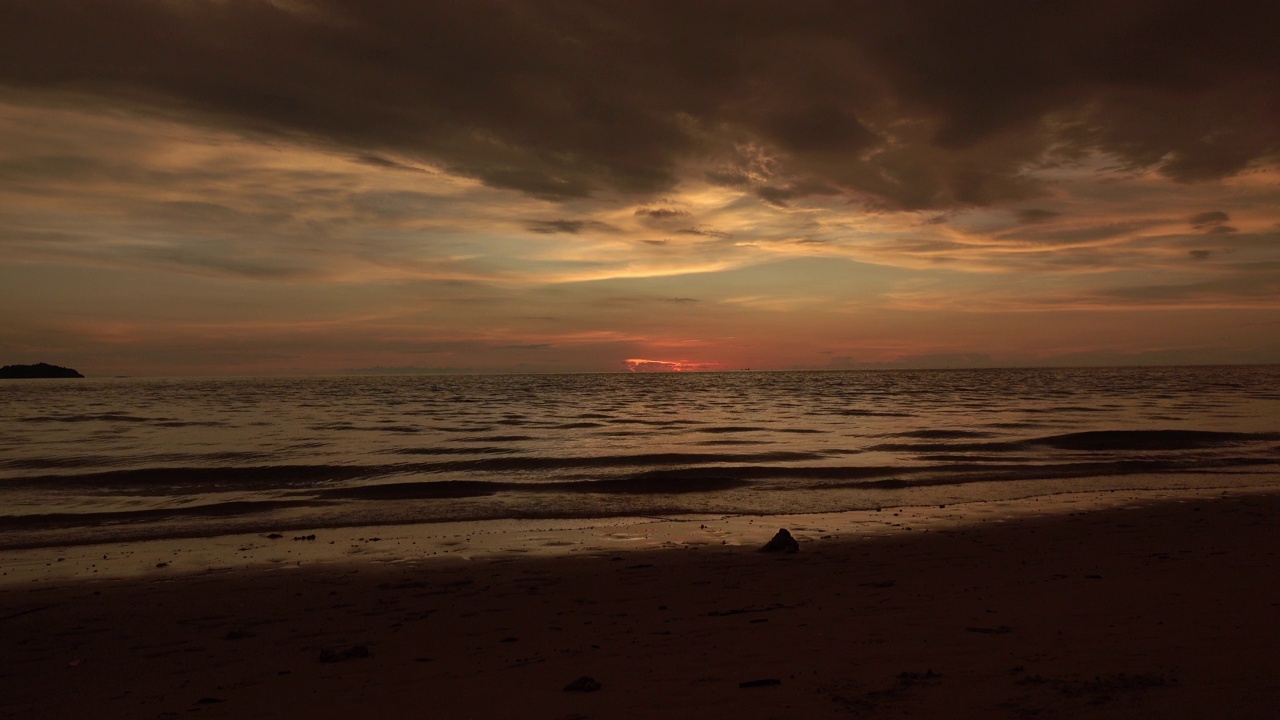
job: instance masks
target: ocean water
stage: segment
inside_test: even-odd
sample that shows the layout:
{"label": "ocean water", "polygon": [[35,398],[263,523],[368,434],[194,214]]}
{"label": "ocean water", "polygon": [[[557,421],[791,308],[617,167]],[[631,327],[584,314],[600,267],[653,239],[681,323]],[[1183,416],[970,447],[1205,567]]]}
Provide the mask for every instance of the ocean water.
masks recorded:
{"label": "ocean water", "polygon": [[0,386],[0,548],[357,525],[490,519],[821,512],[912,504],[939,504],[1088,490],[1280,484],[1280,366],[1242,367],[734,373],[9,381]]}

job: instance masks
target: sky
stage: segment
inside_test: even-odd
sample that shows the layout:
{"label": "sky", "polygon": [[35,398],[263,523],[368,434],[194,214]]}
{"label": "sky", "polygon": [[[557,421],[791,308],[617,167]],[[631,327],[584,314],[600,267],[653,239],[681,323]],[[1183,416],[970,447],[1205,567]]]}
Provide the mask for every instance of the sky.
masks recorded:
{"label": "sky", "polygon": [[533,372],[1280,363],[1280,2],[879,2],[263,0],[0,0],[0,364],[50,362],[93,375],[175,376],[430,372]]}

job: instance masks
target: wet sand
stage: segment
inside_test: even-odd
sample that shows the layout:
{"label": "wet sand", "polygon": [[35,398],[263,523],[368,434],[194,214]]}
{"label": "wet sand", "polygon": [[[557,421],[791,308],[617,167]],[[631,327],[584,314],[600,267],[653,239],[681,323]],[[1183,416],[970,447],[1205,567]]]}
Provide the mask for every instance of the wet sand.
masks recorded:
{"label": "wet sand", "polygon": [[[0,553],[0,717],[527,718],[839,718],[843,717],[1120,718],[1265,718],[1280,708],[1280,558],[1280,494],[1232,492],[1080,496],[965,506],[787,518],[730,518],[499,528],[470,534],[436,527],[365,529],[330,530],[311,541],[256,536],[104,548],[100,546]],[[802,546],[796,555],[769,555],[754,551],[781,525],[791,527]]]}

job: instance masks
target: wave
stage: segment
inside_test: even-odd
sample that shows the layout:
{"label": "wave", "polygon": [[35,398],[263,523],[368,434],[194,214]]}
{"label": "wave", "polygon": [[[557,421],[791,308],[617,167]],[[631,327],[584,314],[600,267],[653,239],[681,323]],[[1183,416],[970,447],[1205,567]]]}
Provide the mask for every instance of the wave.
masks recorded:
{"label": "wave", "polygon": [[33,530],[81,527],[92,525],[137,523],[198,518],[222,518],[270,512],[277,510],[304,507],[314,507],[325,503],[306,500],[265,500],[261,501],[238,501],[166,508],[78,513],[53,513],[0,516],[0,528],[16,530]]}
{"label": "wave", "polygon": [[[1222,448],[1280,439],[1280,433],[1254,433],[1184,430],[1102,430],[1061,434],[1014,441],[910,443],[879,443],[867,449],[879,451],[900,451],[924,453],[973,452],[1023,452],[1046,447],[1064,450],[1098,452],[1135,451],[1174,451]],[[927,430],[896,434],[900,437],[938,438],[955,437],[975,437],[979,434],[961,434],[965,431],[939,431]]]}
{"label": "wave", "polygon": [[897,489],[990,482],[1062,479],[1080,477],[1189,472],[1272,463],[1259,458],[1232,458],[1205,462],[1169,460],[1121,460],[1104,462],[1010,465],[983,463],[954,463],[943,472],[931,467],[857,466],[753,466],[686,468],[648,471],[625,477],[595,480],[525,482],[461,480],[388,483],[322,489],[306,493],[311,497],[325,499],[386,500],[419,500],[482,497],[504,492],[534,494],[547,492],[645,495],[719,492],[751,486],[763,480],[797,479],[830,481],[817,485],[793,484],[774,486],[770,490],[805,491],[820,488]]}
{"label": "wave", "polygon": [[734,477],[712,476],[689,477],[674,475],[669,477],[639,476],[601,480],[522,483],[479,481],[433,481],[378,484],[319,490],[313,496],[330,499],[393,500],[464,498],[488,496],[501,492],[538,493],[554,492],[573,493],[632,494],[638,495],[657,494],[679,494],[724,491],[750,485],[749,481]]}
{"label": "wave", "polygon": [[106,493],[144,489],[170,494],[189,494],[193,488],[225,490],[268,490],[312,485],[323,482],[373,477],[379,474],[369,466],[312,465],[277,465],[249,467],[165,467],[137,468],[66,475],[46,475],[12,478],[0,481],[0,488],[34,489],[51,487],[56,489]]}
{"label": "wave", "polygon": [[183,420],[171,418],[158,418],[144,417],[122,413],[104,413],[96,414],[48,415],[23,417],[15,419],[19,422],[32,424],[102,422],[151,424],[156,427],[167,428],[196,427],[221,427],[224,423],[217,421],[206,421]]}
{"label": "wave", "polygon": [[463,480],[442,481],[386,483],[349,487],[325,489],[315,493],[317,497],[337,499],[386,500],[441,499],[480,497],[492,495],[505,489],[510,483]]}
{"label": "wave", "polygon": [[421,447],[403,448],[395,450],[395,454],[412,455],[440,456],[459,455],[507,454],[519,452],[520,448],[514,448],[495,446],[480,446],[478,447]]}
{"label": "wave", "polygon": [[[1195,483],[1280,477],[1280,435],[1276,420],[1278,368],[847,373],[734,373],[642,378],[627,375],[388,379],[244,380],[190,383],[118,382],[81,386],[74,397],[36,388],[0,411],[14,431],[0,443],[15,451],[0,457],[0,514],[33,511],[54,515],[5,523],[65,524],[69,529],[0,533],[0,543],[77,541],[94,538],[273,527],[503,517],[569,517],[692,512],[792,512],[896,502],[905,498],[993,497],[1073,488]],[[222,500],[313,502],[315,510],[276,504],[220,505]]]}
{"label": "wave", "polygon": [[368,432],[384,432],[402,434],[414,434],[422,432],[423,428],[411,425],[382,424],[370,425],[357,425],[347,422],[335,422],[309,426],[311,430],[322,431],[338,431],[347,432],[351,431]]}
{"label": "wave", "polygon": [[1029,440],[1025,444],[1044,445],[1060,449],[1096,451],[1137,450],[1162,450],[1166,451],[1196,449],[1227,446],[1259,441],[1270,441],[1280,439],[1280,433],[1251,433],[1189,430],[1103,430],[1071,433]]}
{"label": "wave", "polygon": [[918,443],[902,442],[881,443],[870,446],[867,450],[876,451],[927,453],[950,452],[999,452],[1014,451],[1026,449],[1026,444],[1022,442],[975,442],[971,443],[949,442],[922,442]]}
{"label": "wave", "polygon": [[63,415],[33,416],[18,418],[18,422],[31,423],[68,423],[91,422],[133,422],[144,423],[153,421],[153,419],[120,413],[107,413],[103,414],[85,414]]}
{"label": "wave", "polygon": [[69,455],[61,457],[44,457],[20,458],[0,461],[0,468],[26,470],[95,467],[120,463],[119,459],[108,456],[81,456]]}
{"label": "wave", "polygon": [[620,455],[552,457],[538,456],[503,457],[439,462],[398,467],[401,471],[412,472],[490,471],[515,471],[677,465],[731,462],[787,462],[820,460],[826,457],[826,453],[796,451],[770,451],[758,453],[655,453]]}
{"label": "wave", "polygon": [[646,420],[635,418],[614,418],[607,421],[613,424],[636,425],[662,427],[695,425],[702,424],[700,421],[688,420]]}
{"label": "wave", "polygon": [[[599,470],[611,475],[630,468],[645,468],[655,474],[677,465],[681,473],[738,473],[741,478],[778,477],[805,478],[847,477],[879,472],[918,472],[923,468],[950,474],[962,471],[966,463],[997,462],[1024,464],[1044,456],[1047,450],[1119,455],[1098,460],[1117,461],[1128,459],[1123,452],[1138,452],[1144,460],[1152,453],[1170,453],[1169,460],[1190,461],[1182,452],[1240,448],[1242,455],[1264,453],[1269,462],[1276,462],[1274,448],[1255,446],[1280,440],[1280,434],[1187,430],[1101,430],[1058,434],[1018,440],[979,440],[989,433],[968,430],[924,429],[889,434],[912,442],[883,442],[864,447],[825,447],[806,450],[750,450],[755,441],[734,439],[695,441],[698,445],[740,445],[744,451],[676,452],[570,456],[525,455],[518,447],[490,444],[454,446],[405,447],[387,450],[397,455],[439,457],[425,462],[393,462],[377,464],[230,464],[271,458],[269,453],[225,451],[207,454],[177,454],[116,458],[93,455],[15,459],[4,461],[0,467],[19,470],[96,468],[94,472],[30,475],[0,480],[0,489],[27,488],[75,489],[108,494],[141,488],[164,494],[188,494],[194,490],[219,489],[271,490],[321,486],[328,483],[418,474],[484,474]],[[865,451],[908,453],[931,466],[840,467],[818,464]],[[697,430],[714,435],[747,435],[762,428],[754,426],[707,426]],[[483,440],[519,442],[527,436],[488,436]],[[103,468],[127,463],[152,463],[152,467]],[[1195,456],[1209,461],[1214,456],[1202,452]]]}
{"label": "wave", "polygon": [[799,483],[775,486],[771,489],[804,491],[819,487],[826,488],[849,487],[870,488],[877,485],[861,481],[871,479],[889,479],[908,484],[916,483],[899,479],[903,476],[926,476],[920,483],[931,485],[960,484],[968,482],[989,482],[1160,473],[1181,473],[1277,465],[1277,459],[1254,457],[1221,457],[1208,459],[1130,459],[1090,462],[1031,464],[995,464],[984,462],[952,463],[942,466],[740,466],[675,469],[648,471],[632,477],[650,479],[661,479],[672,482],[690,482],[709,477],[728,477],[744,480],[855,480],[859,482],[847,485],[825,483],[818,486]]}
{"label": "wave", "polygon": [[153,462],[235,462],[251,460],[267,460],[273,456],[267,452],[239,451],[224,451],[209,453],[169,453],[145,456],[72,455],[19,458],[0,461],[0,469],[32,470],[43,469],[105,467],[134,464],[140,461]]}
{"label": "wave", "polygon": [[193,487],[204,488],[265,490],[317,485],[329,482],[412,474],[435,474],[451,472],[511,472],[545,470],[602,469],[719,463],[796,462],[819,460],[828,457],[825,452],[771,451],[758,453],[656,453],[623,455],[551,457],[539,456],[493,457],[421,463],[394,463],[375,465],[281,465],[210,467],[159,467],[126,469],[66,475],[44,475],[12,478],[0,481],[1,488],[33,488],[44,487],[107,491],[131,488],[150,488],[165,490],[167,494],[187,494]]}
{"label": "wave", "polygon": [[893,433],[889,436],[928,439],[971,438],[991,437],[993,433],[976,431],[933,429],[925,429]]}

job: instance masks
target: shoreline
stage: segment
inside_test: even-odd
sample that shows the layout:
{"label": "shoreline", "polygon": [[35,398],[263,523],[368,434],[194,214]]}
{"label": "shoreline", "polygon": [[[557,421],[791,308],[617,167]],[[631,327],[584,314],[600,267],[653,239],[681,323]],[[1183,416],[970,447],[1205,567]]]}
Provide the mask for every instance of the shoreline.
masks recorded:
{"label": "shoreline", "polygon": [[256,532],[0,549],[0,589],[28,583],[58,583],[146,577],[171,578],[208,573],[296,568],[317,564],[400,563],[452,558],[470,560],[509,556],[597,555],[621,551],[763,545],[778,528],[788,527],[803,544],[819,540],[866,539],[899,533],[934,531],[1163,502],[1181,502],[1229,495],[1280,494],[1280,485],[1224,485],[1194,488],[1072,491],[1002,500],[974,500],[935,505],[885,506],[879,509],[772,515],[704,514],[552,519],[517,519],[345,526],[301,526]]}
{"label": "shoreline", "polygon": [[[154,569],[141,576],[30,582],[0,586],[0,625],[11,651],[0,657],[1,717],[258,717],[318,719],[381,716],[580,718],[845,718],[849,717],[1260,718],[1280,707],[1280,672],[1272,661],[1280,635],[1280,592],[1273,581],[1280,541],[1280,492],[1203,491],[1167,497],[1121,493],[1038,501],[968,510],[964,524],[935,507],[830,526],[809,520],[794,531],[802,546],[794,556],[754,552],[780,524],[737,520],[735,544],[679,544],[687,528],[660,521],[619,530],[615,543],[567,547],[553,531],[536,553],[466,551],[411,558],[385,538],[368,552],[331,562],[231,566],[186,574]],[[595,693],[564,690],[585,675],[601,685]]]}

